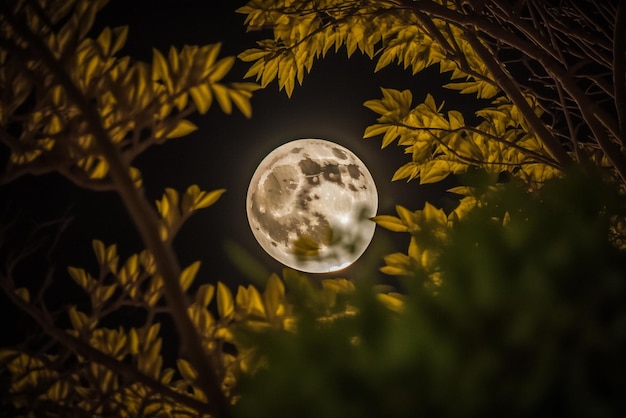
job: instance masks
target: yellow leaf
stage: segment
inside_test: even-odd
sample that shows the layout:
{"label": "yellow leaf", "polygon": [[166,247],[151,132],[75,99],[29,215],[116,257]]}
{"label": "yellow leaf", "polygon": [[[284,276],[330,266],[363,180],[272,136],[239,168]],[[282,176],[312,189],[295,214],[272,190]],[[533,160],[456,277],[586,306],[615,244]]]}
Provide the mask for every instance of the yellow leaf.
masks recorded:
{"label": "yellow leaf", "polygon": [[198,209],[205,208],[214,204],[221,196],[227,189],[218,189],[210,192],[198,195],[198,199],[193,203],[193,209]]}
{"label": "yellow leaf", "polygon": [[129,332],[128,333],[128,349],[130,353],[130,354],[135,355],[139,353],[139,337],[137,332],[135,328],[130,328]]}
{"label": "yellow leaf", "polygon": [[449,125],[450,129],[456,129],[461,128],[465,126],[465,124],[463,116],[460,112],[452,110],[448,112],[448,118],[450,123]]}
{"label": "yellow leaf", "polygon": [[[238,303],[238,307],[244,308],[248,314],[260,317],[265,318],[265,308],[261,298],[261,296],[256,288],[250,285],[247,289],[242,287],[239,290],[237,296]],[[243,306],[239,306],[240,292],[243,296],[245,294],[242,301]]]}
{"label": "yellow leaf", "polygon": [[198,86],[190,88],[189,92],[195,105],[198,110],[199,114],[205,114],[209,109],[212,103],[213,98],[213,94],[206,83]]}
{"label": "yellow leaf", "polygon": [[405,269],[392,266],[384,266],[380,268],[380,271],[386,274],[391,275],[400,276],[409,275],[409,272]]}
{"label": "yellow leaf", "polygon": [[413,212],[406,208],[400,205],[396,205],[395,208],[399,216],[399,217],[405,225],[410,228],[411,227],[415,225],[415,215]]}
{"label": "yellow leaf", "polygon": [[173,377],[175,372],[175,370],[173,369],[167,368],[169,369],[164,370],[160,379],[161,383],[168,385]]}
{"label": "yellow leaf", "polygon": [[117,287],[115,283],[111,285],[107,286],[101,286],[97,287],[95,297],[95,299],[101,302],[102,303],[106,302],[114,293]]}
{"label": "yellow leaf", "polygon": [[408,232],[408,227],[398,218],[393,216],[387,215],[379,215],[372,218],[375,223],[386,229],[396,232]]}
{"label": "yellow leaf", "polygon": [[127,260],[123,267],[123,269],[129,277],[134,277],[138,276],[139,272],[138,270],[139,264],[138,255],[136,254],[132,254]]}
{"label": "yellow leaf", "polygon": [[434,222],[442,224],[445,224],[447,220],[447,217],[443,209],[437,209],[435,206],[428,202],[426,202],[423,210],[424,220],[428,222]]}
{"label": "yellow leaf", "polygon": [[183,119],[179,121],[175,128],[168,132],[166,138],[170,139],[185,136],[196,130],[197,130],[197,126],[191,122]]}
{"label": "yellow leaf", "polygon": [[92,246],[98,262],[101,267],[106,262],[106,258],[105,247],[102,241],[94,239],[92,242]]}
{"label": "yellow leaf", "polygon": [[92,168],[89,173],[90,178],[95,179],[100,179],[105,178],[107,174],[109,169],[109,165],[107,161],[103,159],[98,159],[97,163],[96,163],[95,167]]}
{"label": "yellow leaf", "polygon": [[408,178],[407,182],[413,179],[417,175],[418,171],[418,165],[412,162],[409,162],[404,165],[398,169],[397,169],[392,178],[392,181],[402,180],[400,179]]}
{"label": "yellow leaf", "polygon": [[216,99],[221,108],[223,112],[227,114],[231,114],[232,110],[232,105],[231,100],[229,94],[229,90],[224,86],[220,84],[213,84],[212,89]]}
{"label": "yellow leaf", "polygon": [[142,179],[141,172],[140,170],[136,168],[131,166],[129,170],[129,174],[134,184],[137,189],[141,188],[142,184]]}
{"label": "yellow leaf", "polygon": [[385,263],[389,266],[398,267],[402,267],[406,266],[410,264],[410,257],[403,253],[398,252],[390,254],[384,256]]}
{"label": "yellow leaf", "polygon": [[179,56],[177,50],[172,46],[169,51],[168,55],[169,61],[169,66],[173,75],[177,74],[179,70],[180,64]]}
{"label": "yellow leaf", "polygon": [[70,275],[78,285],[88,292],[91,290],[90,285],[86,271],[83,269],[70,266],[68,267],[68,271]]}
{"label": "yellow leaf", "polygon": [[[250,118],[252,115],[252,108],[249,99],[248,95],[241,92],[235,90],[231,90],[230,97],[232,101],[246,118]],[[288,93],[289,97],[290,95],[289,91]]]}
{"label": "yellow leaf", "polygon": [[143,345],[148,345],[152,343],[152,342],[157,336],[160,330],[160,325],[159,323],[155,323],[150,327],[146,333],[143,343],[145,344]]}
{"label": "yellow leaf", "polygon": [[188,103],[188,99],[189,95],[187,93],[183,93],[178,96],[175,100],[175,105],[177,109],[177,110],[181,111],[186,107]]}
{"label": "yellow leaf", "polygon": [[168,66],[166,61],[164,57],[161,52],[154,48],[153,49],[152,72],[152,80],[169,80],[170,76]]}
{"label": "yellow leaf", "polygon": [[285,288],[283,283],[277,274],[272,274],[268,279],[265,290],[263,294],[263,298],[267,313],[270,318],[280,314],[278,309],[283,305],[285,296]]}
{"label": "yellow leaf", "polygon": [[308,235],[301,235],[292,242],[292,253],[299,256],[314,256],[318,254],[321,248],[321,244],[312,237]]}
{"label": "yellow leaf", "polygon": [[420,184],[426,184],[435,183],[444,179],[449,176],[452,172],[449,165],[447,161],[443,161],[433,160],[435,161],[430,161],[422,166],[420,174]]}
{"label": "yellow leaf", "polygon": [[365,101],[363,105],[373,111],[379,114],[384,115],[388,110],[384,105],[382,100],[374,99]]}
{"label": "yellow leaf", "polygon": [[27,288],[22,287],[15,290],[15,293],[19,298],[28,303],[30,302],[30,296],[29,292]]}
{"label": "yellow leaf", "polygon": [[377,299],[383,303],[387,308],[395,312],[401,312],[404,306],[404,302],[400,294],[377,294]]}
{"label": "yellow leaf", "polygon": [[232,57],[228,57],[220,60],[212,67],[210,72],[209,79],[212,82],[216,82],[222,79],[230,70],[234,64],[236,58]]}
{"label": "yellow leaf", "polygon": [[265,63],[261,80],[261,85],[264,89],[276,76],[278,72],[278,67],[279,59],[273,59]]}
{"label": "yellow leaf", "polygon": [[363,137],[364,138],[369,138],[383,134],[388,130],[389,126],[390,125],[384,124],[373,124],[375,125],[368,126],[365,131]]}
{"label": "yellow leaf", "polygon": [[89,323],[89,319],[88,319],[87,315],[77,310],[76,306],[71,306],[69,310],[69,314],[72,325],[74,329],[78,331],[82,331]]}
{"label": "yellow leaf", "polygon": [[185,291],[189,288],[193,281],[200,267],[201,263],[200,261],[196,261],[182,271],[181,274],[180,281],[182,290]]}
{"label": "yellow leaf", "polygon": [[88,61],[85,67],[86,68],[85,73],[85,81],[88,83],[92,78],[94,73],[97,68],[99,62],[99,58],[98,55],[93,55]]}
{"label": "yellow leaf", "polygon": [[232,294],[229,288],[221,282],[218,282],[217,291],[217,307],[220,318],[229,318],[234,312],[234,303]]}
{"label": "yellow leaf", "polygon": [[113,29],[113,33],[115,40],[109,54],[114,54],[120,50],[124,45],[127,39],[128,31],[128,26],[118,27]]}
{"label": "yellow leaf", "polygon": [[177,359],[176,364],[177,362],[177,367],[180,373],[186,381],[190,383],[194,383],[197,377],[197,373],[193,367],[191,366],[189,362],[183,359]]}
{"label": "yellow leaf", "polygon": [[195,299],[195,303],[200,306],[206,308],[209,304],[213,298],[215,291],[215,287],[211,284],[202,284],[198,289],[196,293]]}
{"label": "yellow leaf", "polygon": [[248,62],[255,61],[262,58],[266,55],[267,55],[267,52],[263,50],[255,48],[254,48],[246,50],[238,55],[238,58],[245,62]]}

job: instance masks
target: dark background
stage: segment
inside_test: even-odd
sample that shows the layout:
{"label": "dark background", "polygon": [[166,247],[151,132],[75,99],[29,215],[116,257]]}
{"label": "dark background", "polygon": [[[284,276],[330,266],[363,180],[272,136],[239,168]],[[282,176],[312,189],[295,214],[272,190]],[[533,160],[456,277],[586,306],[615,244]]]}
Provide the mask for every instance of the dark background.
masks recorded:
{"label": "dark background", "polygon": [[[411,159],[394,144],[381,151],[380,138],[362,139],[366,126],[376,122],[376,114],[362,105],[367,100],[381,97],[380,87],[412,90],[415,105],[430,92],[438,103],[446,99],[446,109],[468,110],[473,99],[469,97],[464,105],[455,93],[447,92],[438,87],[448,81],[434,67],[414,76],[394,64],[374,74],[375,63],[357,52],[348,60],[343,47],[338,53],[316,62],[312,71],[295,90],[291,99],[273,83],[254,94],[252,101],[253,116],[248,120],[235,110],[232,115],[224,115],[215,103],[207,114],[190,118],[200,128],[192,135],[150,148],[132,164],[142,170],[147,197],[153,201],[160,198],[166,186],[182,192],[191,184],[198,184],[203,191],[226,187],[227,191],[215,205],[196,214],[184,225],[174,244],[183,267],[198,259],[203,262],[195,284],[222,281],[232,287],[250,282],[237,264],[244,260],[225,249],[229,242],[258,261],[270,272],[280,273],[282,266],[263,251],[253,238],[245,214],[245,199],[248,183],[257,165],[271,150],[288,141],[301,138],[321,138],[336,142],[350,149],[361,158],[371,171],[379,191],[379,214],[395,214],[394,206],[400,204],[413,210],[422,208],[425,201],[445,207],[450,205],[451,197],[444,192],[450,184],[419,186],[417,180],[410,183],[390,181],[396,169]],[[91,244],[92,239],[100,239],[107,245],[116,243],[122,260],[144,248],[117,195],[112,192],[97,192],[81,189],[55,174],[36,177],[28,176],[0,188],[3,223],[15,225],[4,238],[4,248],[19,250],[20,246],[34,242],[28,233],[48,221],[66,217],[72,220],[59,242],[44,238],[39,255],[19,269],[24,285],[37,287],[48,268],[46,250],[57,271],[51,294],[59,306],[73,302],[72,296],[81,292],[65,272],[68,265],[84,267],[97,275]],[[119,54],[151,62],[153,48],[166,52],[172,45],[179,49],[186,44],[222,43],[221,56],[236,55],[272,33],[245,33],[244,16],[234,11],[246,2],[229,0],[135,1],[112,0],[97,17],[93,37],[105,26],[130,25],[127,44]],[[352,267],[332,275],[351,277],[367,269],[371,273],[384,264],[382,254],[406,250],[409,237],[377,228],[372,245]],[[240,82],[249,65],[238,60],[226,80]],[[50,227],[37,235],[50,236],[55,227]],[[467,120],[471,120],[471,112],[464,112]],[[6,149],[1,150],[6,162]]]}

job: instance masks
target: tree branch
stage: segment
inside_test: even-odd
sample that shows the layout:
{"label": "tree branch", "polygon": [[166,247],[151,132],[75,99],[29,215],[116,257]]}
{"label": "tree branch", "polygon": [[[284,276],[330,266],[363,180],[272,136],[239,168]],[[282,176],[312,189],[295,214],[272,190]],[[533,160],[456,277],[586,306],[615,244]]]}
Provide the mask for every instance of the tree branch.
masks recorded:
{"label": "tree branch", "polygon": [[617,5],[613,43],[613,74],[614,96],[614,101],[617,114],[622,145],[626,147],[626,6],[622,0]]}
{"label": "tree branch", "polygon": [[154,210],[136,188],[129,174],[129,166],[123,159],[107,133],[97,109],[75,84],[44,42],[20,19],[13,14],[8,5],[0,2],[0,11],[4,16],[6,21],[29,45],[30,49],[47,68],[58,83],[64,87],[68,97],[81,111],[88,128],[94,137],[99,151],[109,164],[109,173],[148,250],[153,254],[159,272],[163,279],[166,299],[171,308],[172,317],[182,340],[185,344],[190,362],[198,371],[198,380],[201,388],[210,400],[210,411],[214,416],[225,417],[231,416],[228,402],[222,392],[213,366],[202,345],[201,340],[187,312],[188,301],[179,284],[180,268],[172,247],[160,240],[158,220]]}
{"label": "tree branch", "polygon": [[[478,16],[466,15],[431,1],[414,2],[407,0],[396,0],[401,6],[413,11],[417,10],[431,14],[437,18],[457,24],[465,28],[475,36],[477,30],[514,48],[536,61],[564,87],[565,91],[577,101],[582,112],[587,113],[586,119],[590,117],[598,120],[610,133],[616,139],[620,137],[618,125],[615,119],[593,101],[587,98],[584,92],[578,86],[572,74],[555,59],[532,43],[528,42],[506,29]],[[600,138],[596,137],[599,142],[607,135],[603,134]]]}
{"label": "tree branch", "polygon": [[175,391],[169,387],[164,385],[160,382],[142,373],[133,366],[118,360],[108,355],[77,338],[58,328],[53,324],[39,311],[32,305],[17,296],[9,284],[11,282],[8,277],[0,276],[0,284],[7,295],[18,308],[29,315],[42,329],[48,335],[77,354],[97,363],[132,380],[142,384],[156,392],[195,409],[199,412],[206,413],[211,413],[209,405],[189,396]]}
{"label": "tree branch", "polygon": [[519,89],[517,84],[501,67],[491,53],[478,39],[473,32],[466,30],[465,34],[470,44],[477,54],[485,64],[487,68],[493,75],[495,80],[505,93],[517,107],[528,123],[530,127],[541,141],[549,152],[561,166],[561,168],[565,168],[571,164],[572,160],[559,142],[548,130],[543,122],[534,112]]}

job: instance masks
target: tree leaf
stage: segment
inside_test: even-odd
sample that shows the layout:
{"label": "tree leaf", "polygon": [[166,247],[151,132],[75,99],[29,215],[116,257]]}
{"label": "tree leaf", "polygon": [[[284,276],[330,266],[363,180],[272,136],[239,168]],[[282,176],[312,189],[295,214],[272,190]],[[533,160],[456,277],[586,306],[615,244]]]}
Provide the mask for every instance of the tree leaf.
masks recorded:
{"label": "tree leaf", "polygon": [[177,359],[176,363],[178,369],[180,373],[187,382],[191,384],[194,384],[197,378],[197,373],[196,371],[187,360],[183,359]]}
{"label": "tree leaf", "polygon": [[130,354],[135,355],[139,353],[139,337],[136,329],[132,327],[131,327],[128,333],[128,340],[127,338],[128,345],[128,349],[130,353]]}
{"label": "tree leaf", "polygon": [[184,119],[179,121],[175,128],[168,132],[166,136],[167,139],[177,138],[185,136],[198,129],[196,125],[191,122]]}
{"label": "tree leaf", "polygon": [[201,85],[190,88],[189,93],[200,114],[205,114],[209,109],[212,103],[213,98],[213,94],[210,89],[208,85],[202,83]]}
{"label": "tree leaf", "polygon": [[379,215],[372,218],[375,223],[386,229],[396,232],[408,232],[408,227],[398,218],[393,216],[387,215]]}
{"label": "tree leaf", "polygon": [[210,87],[212,87],[213,92],[218,103],[223,112],[227,114],[232,114],[232,105],[230,97],[229,90],[224,86],[220,84],[214,84]]}
{"label": "tree leaf", "polygon": [[210,192],[198,195],[198,199],[193,203],[193,209],[198,209],[205,208],[214,204],[220,198],[222,194],[226,192],[226,189],[217,189]]}
{"label": "tree leaf", "polygon": [[21,299],[27,303],[31,302],[30,301],[30,294],[28,289],[24,287],[20,287],[22,288],[15,289],[15,294]]}
{"label": "tree leaf", "polygon": [[200,267],[201,263],[200,261],[196,261],[190,265],[181,272],[180,281],[182,290],[185,291],[189,288],[193,281]]}
{"label": "tree leaf", "polygon": [[99,265],[102,266],[105,264],[106,260],[106,255],[104,243],[99,240],[95,239],[93,240],[92,241],[92,247],[97,260]]}
{"label": "tree leaf", "polygon": [[229,288],[221,282],[218,282],[217,289],[217,307],[219,316],[224,319],[229,318],[234,314],[234,303],[232,294]]}
{"label": "tree leaf", "polygon": [[206,308],[210,303],[213,298],[215,291],[215,287],[211,284],[202,284],[198,289],[195,296],[195,303],[201,307]]}
{"label": "tree leaf", "polygon": [[230,70],[234,64],[235,60],[235,57],[227,57],[220,60],[211,68],[209,78],[210,82],[216,82],[222,79]]}

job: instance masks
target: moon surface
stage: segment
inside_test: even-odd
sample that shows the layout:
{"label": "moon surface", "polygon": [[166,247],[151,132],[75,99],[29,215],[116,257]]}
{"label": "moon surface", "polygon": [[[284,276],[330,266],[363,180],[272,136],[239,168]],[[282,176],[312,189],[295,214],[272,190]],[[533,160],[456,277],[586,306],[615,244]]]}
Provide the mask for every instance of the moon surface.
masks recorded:
{"label": "moon surface", "polygon": [[254,236],[264,250],[271,256],[283,264],[294,269],[311,273],[322,273],[336,271],[347,267],[359,258],[367,248],[374,234],[375,223],[369,219],[377,214],[378,196],[374,180],[363,162],[349,150],[338,144],[320,139],[299,139],[287,143],[275,149],[262,160],[252,177],[247,194],[246,205],[248,220]]}

